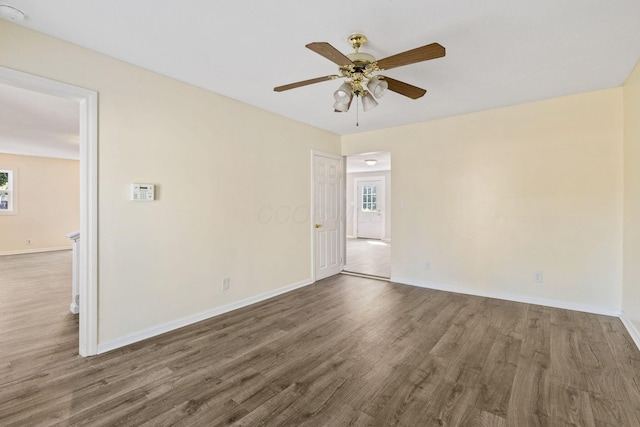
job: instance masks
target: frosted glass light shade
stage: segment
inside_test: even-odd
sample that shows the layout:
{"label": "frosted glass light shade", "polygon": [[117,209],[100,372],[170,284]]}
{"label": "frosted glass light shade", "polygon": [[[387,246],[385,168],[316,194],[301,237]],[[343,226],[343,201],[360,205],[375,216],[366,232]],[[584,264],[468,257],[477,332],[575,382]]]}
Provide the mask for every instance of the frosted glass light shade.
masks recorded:
{"label": "frosted glass light shade", "polygon": [[334,97],[337,103],[338,102],[343,103],[347,103],[351,100],[352,96],[352,92],[351,87],[349,83],[345,82],[334,92]]}
{"label": "frosted glass light shade", "polygon": [[370,93],[376,98],[381,98],[386,92],[388,88],[388,82],[384,80],[374,77],[367,83],[367,87]]}
{"label": "frosted glass light shade", "polygon": [[348,101],[343,102],[339,101],[336,101],[333,105],[334,110],[342,112],[347,112],[349,108],[350,104],[350,100]]}
{"label": "frosted glass light shade", "polygon": [[363,111],[366,112],[374,108],[378,105],[378,103],[371,94],[367,92],[362,98]]}

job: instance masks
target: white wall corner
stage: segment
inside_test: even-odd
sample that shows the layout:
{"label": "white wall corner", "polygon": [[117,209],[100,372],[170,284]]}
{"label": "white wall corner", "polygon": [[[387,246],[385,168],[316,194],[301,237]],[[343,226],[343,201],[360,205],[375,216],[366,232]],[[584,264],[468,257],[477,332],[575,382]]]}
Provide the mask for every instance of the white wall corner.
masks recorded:
{"label": "white wall corner", "polygon": [[622,310],[619,317],[623,324],[626,328],[637,347],[640,351],[640,331],[636,328],[634,324],[628,316]]}
{"label": "white wall corner", "polygon": [[173,330],[199,322],[228,312],[254,304],[277,296],[314,283],[311,278],[302,281],[244,299],[222,306],[163,324],[132,334],[107,342],[98,344],[97,354],[101,354],[147,339],[154,337]]}

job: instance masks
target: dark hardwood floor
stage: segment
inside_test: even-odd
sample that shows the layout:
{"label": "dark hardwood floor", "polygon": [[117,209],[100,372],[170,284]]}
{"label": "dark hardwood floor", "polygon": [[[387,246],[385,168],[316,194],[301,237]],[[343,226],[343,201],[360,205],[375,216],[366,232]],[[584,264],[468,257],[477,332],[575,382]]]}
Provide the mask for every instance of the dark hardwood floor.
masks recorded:
{"label": "dark hardwood floor", "polygon": [[351,276],[339,275],[278,297],[106,354],[84,359],[77,355],[77,316],[70,315],[70,252],[57,252],[46,254],[0,257],[0,426],[88,425],[93,426],[215,426],[219,425],[320,426],[370,425],[381,426],[640,426],[640,353],[617,318],[431,290]]}

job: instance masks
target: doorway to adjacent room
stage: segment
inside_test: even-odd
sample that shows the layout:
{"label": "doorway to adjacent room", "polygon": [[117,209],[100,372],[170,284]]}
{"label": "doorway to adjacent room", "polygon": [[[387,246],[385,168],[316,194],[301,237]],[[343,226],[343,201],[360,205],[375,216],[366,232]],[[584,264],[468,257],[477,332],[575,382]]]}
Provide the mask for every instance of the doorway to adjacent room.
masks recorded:
{"label": "doorway to adjacent room", "polygon": [[346,264],[344,268],[345,272],[385,278],[389,278],[391,271],[391,223],[390,219],[391,209],[391,157],[389,152],[375,152],[359,154],[347,157],[346,200],[347,204],[346,235]]}
{"label": "doorway to adjacent room", "polygon": [[[0,84],[77,102],[78,108],[80,164],[80,232],[81,236],[79,258],[79,326],[78,349],[81,356],[95,355],[98,351],[97,340],[98,323],[97,284],[97,129],[98,122],[97,107],[97,92],[0,66]],[[72,286],[69,282],[69,295]]]}

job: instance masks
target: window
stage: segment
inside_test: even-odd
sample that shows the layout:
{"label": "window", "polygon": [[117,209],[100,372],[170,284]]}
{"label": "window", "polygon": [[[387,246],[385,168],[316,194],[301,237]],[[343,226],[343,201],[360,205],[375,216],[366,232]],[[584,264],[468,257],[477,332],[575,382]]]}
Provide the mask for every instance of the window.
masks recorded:
{"label": "window", "polygon": [[15,182],[14,171],[5,169],[0,169],[0,214],[5,213],[15,213],[14,198],[15,194],[14,193]]}
{"label": "window", "polygon": [[364,185],[362,188],[362,212],[372,212],[377,210],[377,195],[376,193],[377,189],[375,185]]}

